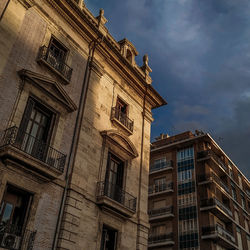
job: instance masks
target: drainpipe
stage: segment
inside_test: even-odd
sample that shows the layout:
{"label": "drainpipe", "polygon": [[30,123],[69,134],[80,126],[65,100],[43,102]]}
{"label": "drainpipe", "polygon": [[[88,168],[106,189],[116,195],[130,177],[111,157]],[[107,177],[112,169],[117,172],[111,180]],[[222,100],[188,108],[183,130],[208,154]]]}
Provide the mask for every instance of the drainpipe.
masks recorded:
{"label": "drainpipe", "polygon": [[[140,216],[141,204],[140,206],[141,200],[141,185],[142,181],[143,163],[143,159],[144,139],[145,115],[145,109],[146,99],[148,88],[148,86],[146,86],[146,88],[143,101],[143,105],[142,120],[142,126],[141,143],[141,151],[140,164],[139,181],[139,185],[138,202],[138,212],[137,210],[138,218],[138,222],[140,225]],[[137,230],[137,236],[138,238],[139,229],[138,227]]]}
{"label": "drainpipe", "polygon": [[1,21],[5,13],[10,2],[10,0],[8,0],[4,8],[2,14],[1,12],[0,21]]}
{"label": "drainpipe", "polygon": [[65,179],[66,181],[63,193],[61,202],[57,221],[55,233],[53,241],[52,250],[55,250],[57,247],[60,229],[62,221],[67,194],[68,189],[72,179],[72,176],[76,154],[77,147],[79,140],[79,138],[84,111],[87,95],[89,84],[91,73],[91,68],[93,64],[94,57],[94,53],[96,48],[103,40],[104,36],[90,42],[89,46],[89,50],[88,59],[86,64],[84,77],[79,103],[79,108],[77,113],[71,145],[68,160]]}

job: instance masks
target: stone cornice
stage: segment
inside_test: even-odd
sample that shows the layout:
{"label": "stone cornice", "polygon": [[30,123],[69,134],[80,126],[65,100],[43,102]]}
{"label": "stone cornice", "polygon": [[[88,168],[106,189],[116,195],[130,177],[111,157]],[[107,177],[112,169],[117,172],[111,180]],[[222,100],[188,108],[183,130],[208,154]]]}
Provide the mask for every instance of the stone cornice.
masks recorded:
{"label": "stone cornice", "polygon": [[[99,47],[98,45],[97,51],[102,55],[108,55],[108,59],[106,61],[117,71],[125,78],[129,85],[135,89],[139,95],[143,96],[147,92],[148,97],[147,99],[152,107],[155,108],[167,104],[166,102],[160,95],[151,85],[147,83],[147,79],[146,75],[140,70],[138,70],[138,66],[134,67],[121,55],[120,46],[111,35],[107,32],[103,40],[103,42]],[[76,30],[89,42],[96,39],[101,36],[103,36],[101,29],[98,28],[98,21],[86,8],[80,9],[78,5],[74,1],[70,0],[47,0],[68,22],[72,27]]]}

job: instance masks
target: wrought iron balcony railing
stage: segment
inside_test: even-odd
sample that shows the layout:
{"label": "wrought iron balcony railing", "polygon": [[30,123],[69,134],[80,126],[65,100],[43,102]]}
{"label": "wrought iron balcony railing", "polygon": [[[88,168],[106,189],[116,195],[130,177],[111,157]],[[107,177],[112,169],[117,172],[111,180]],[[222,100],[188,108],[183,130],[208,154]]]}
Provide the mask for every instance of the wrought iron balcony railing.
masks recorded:
{"label": "wrought iron balcony railing", "polygon": [[161,243],[169,241],[172,241],[173,239],[173,233],[168,233],[170,234],[153,234],[149,236],[148,243],[151,244]]}
{"label": "wrought iron balcony railing", "polygon": [[131,133],[133,132],[133,128],[134,122],[129,118],[128,118],[127,114],[124,113],[120,111],[117,107],[113,107],[111,111],[111,119],[115,119],[117,120],[127,128]]}
{"label": "wrought iron balcony railing", "polygon": [[232,217],[232,211],[222,203],[222,202],[215,198],[209,198],[211,199],[207,199],[201,200],[201,207],[213,206],[217,206],[222,210],[228,215],[231,217]]}
{"label": "wrought iron balcony railing", "polygon": [[36,159],[37,159],[58,170],[61,172],[65,171],[64,170],[65,163],[66,159],[66,155],[53,148],[47,144],[36,138],[31,135],[21,131],[15,126],[14,126],[10,128],[9,128],[4,131],[2,139],[0,143],[0,147],[10,145],[30,155]]}
{"label": "wrought iron balcony railing", "polygon": [[167,206],[169,207],[164,207],[162,208],[149,210],[148,215],[149,213],[149,217],[154,217],[163,215],[172,214],[173,212],[173,206]]}
{"label": "wrought iron balcony railing", "polygon": [[228,193],[230,193],[229,188],[214,172],[209,173],[211,174],[204,175],[200,175],[199,178],[199,182],[208,181],[210,180],[213,181],[219,185]]}
{"label": "wrought iron balcony railing", "polygon": [[215,154],[212,150],[203,150],[205,151],[201,151],[197,153],[197,159],[201,159],[207,157],[213,157],[218,164],[219,165],[227,172],[228,171],[228,167],[225,164],[220,158],[219,156]]}
{"label": "wrought iron balcony railing", "polygon": [[153,185],[149,186],[149,194],[152,194],[161,192],[169,190],[173,190],[173,182],[169,182],[167,183],[162,183],[158,185]]}
{"label": "wrought iron balcony railing", "polygon": [[156,163],[150,166],[150,173],[160,170],[161,170],[172,167],[173,165],[173,164],[172,160],[168,160],[170,161],[160,162],[162,163]]}
{"label": "wrought iron balcony railing", "polygon": [[203,227],[202,229],[202,233],[205,237],[205,235],[216,234],[216,233],[226,239],[232,242],[232,243],[236,243],[235,238],[232,233],[228,231],[219,225],[217,224],[213,226]]}
{"label": "wrought iron balcony railing", "polygon": [[32,250],[33,248],[35,238],[36,234],[36,231],[25,230],[25,231],[19,230],[21,229],[14,225],[3,225],[1,222],[0,227],[0,248],[15,250]]}
{"label": "wrought iron balcony railing", "polygon": [[136,210],[136,203],[137,199],[132,195],[127,192],[120,187],[111,183],[107,182],[99,182],[98,185],[98,196],[100,197],[105,196],[121,204],[125,207],[133,211],[134,213]]}
{"label": "wrought iron balcony railing", "polygon": [[73,70],[61,59],[52,51],[47,47],[46,46],[42,46],[39,51],[38,58],[38,60],[42,60],[49,64],[49,65],[61,75],[68,81],[70,81],[72,73]]}

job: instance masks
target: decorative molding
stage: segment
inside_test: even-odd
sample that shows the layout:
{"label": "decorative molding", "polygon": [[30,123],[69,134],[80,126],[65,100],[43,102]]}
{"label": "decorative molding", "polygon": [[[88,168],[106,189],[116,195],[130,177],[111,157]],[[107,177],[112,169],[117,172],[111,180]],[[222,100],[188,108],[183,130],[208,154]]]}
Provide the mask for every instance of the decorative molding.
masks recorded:
{"label": "decorative molding", "polygon": [[24,80],[27,80],[34,85],[40,89],[48,95],[55,99],[61,104],[62,104],[65,109],[69,112],[73,112],[77,109],[76,105],[63,88],[60,83],[55,82],[54,80],[43,75],[24,69],[18,71],[18,75]]}

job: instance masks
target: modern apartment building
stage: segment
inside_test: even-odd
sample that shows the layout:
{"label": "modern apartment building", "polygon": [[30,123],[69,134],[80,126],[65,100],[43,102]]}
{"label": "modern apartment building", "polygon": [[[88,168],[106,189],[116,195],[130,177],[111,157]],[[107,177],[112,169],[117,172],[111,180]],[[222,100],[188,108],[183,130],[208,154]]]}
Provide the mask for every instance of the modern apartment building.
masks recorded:
{"label": "modern apartment building", "polygon": [[147,55],[145,55],[141,66],[136,65],[135,58],[138,53],[133,44],[126,39],[116,41],[105,26],[106,20],[103,9],[96,18],[86,7],[83,0],[0,0],[0,149],[0,248],[15,250],[19,249],[40,250],[52,249],[87,250],[124,250],[147,249],[147,240],[149,227],[147,210],[150,143],[150,130],[152,119],[151,109],[166,104],[165,100],[152,88]]}
{"label": "modern apartment building", "polygon": [[218,145],[209,134],[205,134],[199,130],[195,134],[187,132],[173,136],[162,135],[153,142],[151,146],[151,152],[149,182],[149,200],[148,209],[150,225],[151,224],[148,249],[184,249],[219,250],[234,249],[245,250],[250,249],[250,185],[249,181]]}

